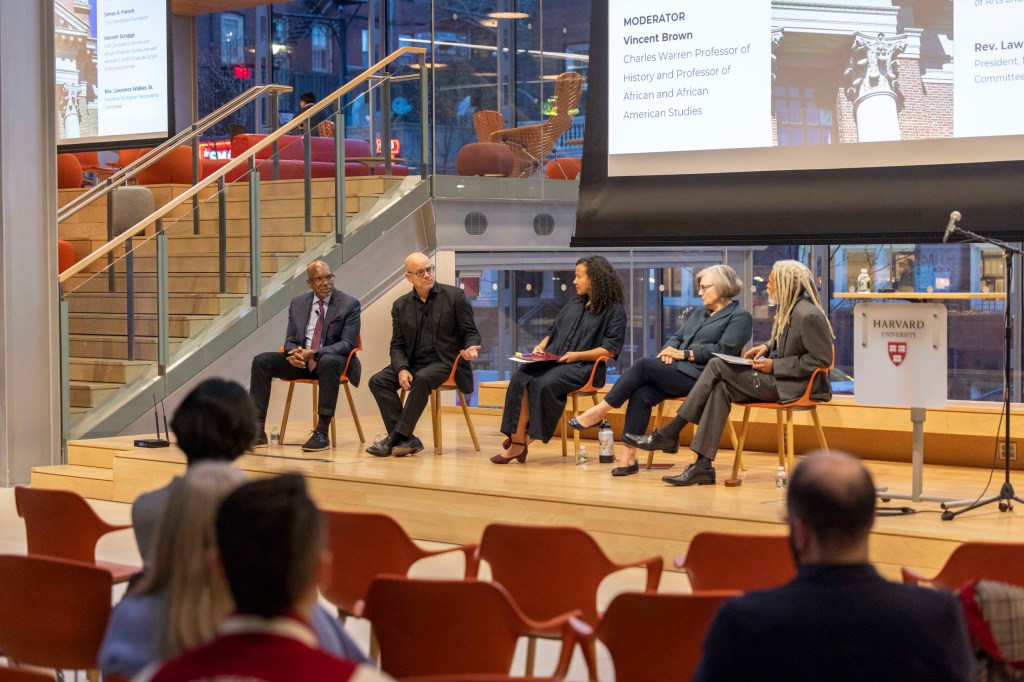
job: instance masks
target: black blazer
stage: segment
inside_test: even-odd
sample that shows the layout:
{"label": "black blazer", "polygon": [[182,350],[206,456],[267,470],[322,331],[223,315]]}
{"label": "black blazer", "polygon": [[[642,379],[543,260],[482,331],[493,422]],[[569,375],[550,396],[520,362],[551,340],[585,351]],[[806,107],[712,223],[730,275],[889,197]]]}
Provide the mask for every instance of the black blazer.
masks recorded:
{"label": "black blazer", "polygon": [[[361,308],[358,300],[334,288],[324,316],[327,323],[322,335],[321,355],[338,355],[346,358],[352,350],[358,346],[361,326]],[[295,348],[304,346],[306,329],[313,303],[314,292],[310,291],[294,298],[290,303],[286,336],[284,347],[286,353]],[[361,374],[361,366],[357,354],[352,360],[348,368],[348,378],[353,385],[359,386]]]}
{"label": "black blazer", "polygon": [[[463,291],[453,286],[435,283],[432,295],[436,296],[429,322],[432,327],[435,350],[441,361],[450,365],[454,363],[460,351],[468,347],[481,344],[481,338],[474,321],[473,311]],[[393,331],[390,348],[392,369],[397,373],[403,369],[412,370],[409,358],[413,356],[420,311],[415,301],[416,293],[414,289],[410,294],[398,298],[393,305],[392,312]],[[473,391],[473,375],[470,363],[460,362],[455,377],[459,390],[465,394]]]}
{"label": "black blazer", "polygon": [[[833,345],[827,322],[821,311],[809,299],[801,297],[797,302],[792,312],[789,324],[782,334],[778,344],[768,342],[768,355],[773,359],[772,370],[781,403],[793,402],[802,397],[807,387],[807,380],[816,369],[830,366],[833,361]],[[816,377],[811,396],[815,401],[829,401],[832,396],[831,385],[825,372]]]}
{"label": "black blazer", "polygon": [[714,315],[710,315],[710,310],[705,307],[694,311],[679,329],[668,340],[664,346],[694,352],[694,361],[677,361],[673,363],[676,369],[696,380],[715,353],[737,355],[752,335],[752,317],[749,312],[739,307],[738,302],[734,301]]}
{"label": "black blazer", "polygon": [[725,602],[712,622],[703,645],[703,655],[693,680],[774,680],[941,681],[964,681],[972,679],[973,659],[968,642],[964,618],[956,598],[949,592],[893,583],[884,580],[870,564],[836,565],[802,565],[796,578],[783,587],[749,593]]}

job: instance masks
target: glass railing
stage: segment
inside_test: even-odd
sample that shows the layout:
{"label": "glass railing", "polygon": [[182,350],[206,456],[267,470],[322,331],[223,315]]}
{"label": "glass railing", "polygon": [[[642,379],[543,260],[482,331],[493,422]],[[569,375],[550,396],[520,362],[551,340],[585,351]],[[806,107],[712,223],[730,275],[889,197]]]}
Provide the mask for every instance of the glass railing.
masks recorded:
{"label": "glass railing", "polygon": [[[357,95],[384,106],[390,101],[393,83],[426,84],[421,72],[397,60],[422,57],[423,50],[407,49],[395,53],[272,134],[236,139],[231,158],[210,162],[204,170],[205,178],[193,186],[122,187],[108,193],[78,220],[106,221],[116,237],[61,274],[62,357],[66,376],[64,437],[101,433],[110,413],[132,402],[140,409],[171,391],[164,379],[171,367],[203,355],[226,339],[250,334],[261,322],[252,312],[274,292],[304,273],[308,261],[342,247],[383,206],[423,178],[423,163],[410,166],[402,151],[382,144],[379,154],[373,140],[347,136],[343,122]],[[426,91],[420,88],[416,103],[426,112]],[[416,151],[420,159],[427,159],[426,144]],[[385,125],[379,137],[390,139]]]}

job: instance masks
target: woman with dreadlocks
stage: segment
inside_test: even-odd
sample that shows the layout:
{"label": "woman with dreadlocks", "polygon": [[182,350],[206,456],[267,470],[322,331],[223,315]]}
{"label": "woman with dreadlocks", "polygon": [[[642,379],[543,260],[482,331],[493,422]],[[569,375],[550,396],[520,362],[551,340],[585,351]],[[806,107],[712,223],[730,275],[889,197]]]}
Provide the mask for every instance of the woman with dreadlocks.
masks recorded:
{"label": "woman with dreadlocks", "polygon": [[[768,279],[768,298],[778,306],[770,340],[747,351],[743,356],[753,361],[751,366],[730,364],[718,357],[710,361],[673,420],[648,435],[624,434],[623,441],[645,451],[675,450],[681,430],[688,423],[696,423],[697,429],[690,447],[699,457],[679,475],[662,477],[665,482],[679,486],[715,484],[713,464],[721,437],[728,420],[733,402],[794,402],[803,395],[814,370],[832,364],[834,333],[818,298],[810,271],[799,261],[783,260],[775,263]],[[810,397],[817,401],[831,400],[831,388],[826,377],[818,375]]]}
{"label": "woman with dreadlocks", "polygon": [[[558,356],[558,361],[541,361],[524,365],[512,375],[506,395],[501,430],[506,437],[502,453],[492,456],[491,461],[497,464],[506,464],[514,460],[524,464],[531,440],[549,441],[564,411],[568,393],[584,386],[589,378],[595,361],[602,356],[617,357],[624,344],[626,328],[626,316],[623,305],[624,289],[620,278],[608,260],[600,256],[589,256],[577,260],[574,283],[577,295],[556,316],[546,336],[532,351],[537,354],[546,352]],[[594,382],[600,384],[603,377],[604,367],[600,366]]]}

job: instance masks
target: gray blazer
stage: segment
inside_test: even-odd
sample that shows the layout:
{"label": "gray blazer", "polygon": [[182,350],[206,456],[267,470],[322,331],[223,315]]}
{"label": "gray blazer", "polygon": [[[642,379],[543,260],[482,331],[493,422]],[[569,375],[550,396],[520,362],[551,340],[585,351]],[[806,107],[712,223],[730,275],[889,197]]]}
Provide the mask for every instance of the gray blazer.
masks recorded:
{"label": "gray blazer", "polygon": [[694,362],[678,361],[672,364],[680,371],[696,380],[715,353],[737,355],[751,337],[752,331],[752,317],[749,312],[739,307],[738,302],[734,301],[714,315],[710,315],[710,310],[705,307],[694,311],[680,328],[666,341],[666,347],[694,352]]}
{"label": "gray blazer", "polygon": [[[781,404],[790,403],[802,397],[807,387],[807,380],[816,369],[830,366],[833,361],[833,345],[827,322],[821,311],[808,298],[800,298],[794,307],[789,324],[783,332],[779,343],[768,342],[768,356],[773,359],[772,369]],[[829,401],[832,396],[831,386],[825,373],[816,377],[811,396],[815,401]]]}

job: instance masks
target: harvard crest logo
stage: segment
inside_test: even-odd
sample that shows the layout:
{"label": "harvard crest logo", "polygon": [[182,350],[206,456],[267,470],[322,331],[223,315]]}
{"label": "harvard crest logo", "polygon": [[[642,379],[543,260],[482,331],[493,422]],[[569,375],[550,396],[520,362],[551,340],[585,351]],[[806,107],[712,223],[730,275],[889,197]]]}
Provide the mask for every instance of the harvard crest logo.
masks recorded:
{"label": "harvard crest logo", "polygon": [[907,352],[907,346],[906,342],[888,342],[888,355],[892,363],[897,367],[901,365],[906,358]]}

